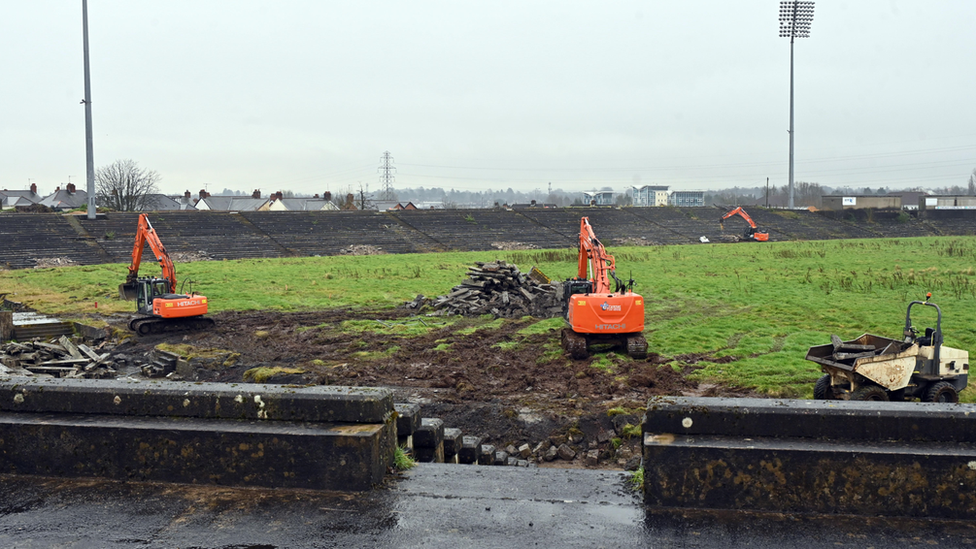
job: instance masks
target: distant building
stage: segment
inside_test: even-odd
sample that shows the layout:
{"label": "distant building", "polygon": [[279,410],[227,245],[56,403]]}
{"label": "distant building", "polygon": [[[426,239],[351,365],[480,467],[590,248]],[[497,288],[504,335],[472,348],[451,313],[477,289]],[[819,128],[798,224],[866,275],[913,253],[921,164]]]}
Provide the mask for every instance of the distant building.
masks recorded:
{"label": "distant building", "polygon": [[607,206],[611,206],[615,204],[615,194],[611,191],[601,191],[599,192],[583,192],[583,201],[585,205]]}
{"label": "distant building", "polygon": [[197,201],[196,206],[196,210],[226,211],[257,211],[267,204],[268,199],[237,196],[213,196],[207,195]]}
{"label": "distant building", "polygon": [[902,205],[901,197],[893,195],[824,195],[821,200],[822,204],[821,209],[826,210],[863,209],[900,209]]}
{"label": "distant building", "polygon": [[74,184],[68,183],[64,190],[59,187],[54,192],[37,203],[57,211],[65,211],[83,207],[87,207],[87,192],[83,190],[77,190]]}
{"label": "distant building", "polygon": [[919,210],[969,210],[976,209],[976,196],[968,195],[959,195],[957,196],[924,196],[919,199]]}
{"label": "distant building", "polygon": [[191,210],[196,209],[193,203],[189,191],[185,195],[181,196],[172,197],[160,194],[153,194],[147,195],[145,205],[141,211],[174,211]]}
{"label": "distant building", "polygon": [[661,186],[645,185],[641,187],[633,186],[633,205],[645,207],[650,206],[664,206],[668,204],[668,186]]}
{"label": "distant building", "polygon": [[373,204],[378,211],[393,211],[416,210],[419,208],[410,201],[405,203],[394,201],[373,201]]}
{"label": "distant building", "polygon": [[272,197],[267,204],[262,210],[273,211],[337,211],[339,208],[329,200],[325,200],[320,198],[282,198]]}
{"label": "distant building", "polygon": [[0,209],[7,210],[21,208],[27,208],[39,203],[43,198],[37,194],[37,188],[36,184],[31,184],[29,190],[8,190],[6,189],[0,190]]}
{"label": "distant building", "polygon": [[669,197],[668,204],[672,206],[681,207],[704,207],[705,203],[703,191],[673,191]]}

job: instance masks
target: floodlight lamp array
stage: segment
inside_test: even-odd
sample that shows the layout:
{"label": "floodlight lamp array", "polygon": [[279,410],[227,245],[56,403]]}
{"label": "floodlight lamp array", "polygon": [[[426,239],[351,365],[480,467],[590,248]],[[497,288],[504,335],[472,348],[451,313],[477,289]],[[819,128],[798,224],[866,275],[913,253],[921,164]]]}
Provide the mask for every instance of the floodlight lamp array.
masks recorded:
{"label": "floodlight lamp array", "polygon": [[779,17],[780,25],[779,36],[793,38],[808,38],[810,35],[810,31],[814,14],[814,2],[803,0],[781,0],[780,5]]}

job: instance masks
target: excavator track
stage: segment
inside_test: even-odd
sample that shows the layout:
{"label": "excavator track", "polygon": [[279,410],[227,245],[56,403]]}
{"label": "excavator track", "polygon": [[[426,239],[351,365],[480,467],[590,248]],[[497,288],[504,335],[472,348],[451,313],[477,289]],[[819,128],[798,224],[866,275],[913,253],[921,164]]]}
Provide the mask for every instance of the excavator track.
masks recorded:
{"label": "excavator track", "polygon": [[577,333],[568,328],[563,328],[561,336],[561,343],[564,350],[574,359],[581,359],[588,357],[587,345],[587,341],[585,336]]}
{"label": "excavator track", "polygon": [[626,337],[627,354],[632,358],[637,359],[643,359],[647,357],[647,352],[648,344],[645,338],[641,335]]}
{"label": "excavator track", "polygon": [[191,331],[205,331],[211,329],[216,325],[212,318],[199,317],[189,317],[168,319],[156,317],[141,317],[133,319],[129,323],[129,329],[139,335],[145,335]]}

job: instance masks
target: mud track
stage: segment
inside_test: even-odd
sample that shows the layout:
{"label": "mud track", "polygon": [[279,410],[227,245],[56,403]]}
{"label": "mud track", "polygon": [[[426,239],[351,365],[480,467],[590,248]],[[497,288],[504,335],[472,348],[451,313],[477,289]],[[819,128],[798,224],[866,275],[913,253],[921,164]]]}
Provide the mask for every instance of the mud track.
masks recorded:
{"label": "mud track", "polygon": [[[714,385],[700,384],[687,378],[700,361],[717,360],[701,354],[666,358],[652,352],[642,361],[606,352],[602,361],[595,356],[573,361],[559,349],[559,330],[525,336],[517,332],[537,322],[533,319],[506,320],[488,324],[486,319],[456,319],[450,326],[434,327],[445,322],[437,318],[412,317],[406,310],[373,311],[340,309],[293,313],[271,312],[224,312],[213,316],[217,326],[212,332],[142,337],[125,352],[133,354],[145,353],[159,343],[184,343],[200,348],[224,349],[241,354],[234,365],[203,373],[202,381],[244,382],[245,372],[254,368],[288,368],[303,372],[274,374],[267,382],[393,387],[398,401],[420,402],[424,416],[444,418],[446,426],[460,428],[467,434],[476,434],[497,445],[535,443],[554,435],[565,435],[569,429],[597,430],[614,428],[607,410],[614,408],[638,417],[651,395],[756,396],[748,393]],[[429,331],[420,335],[398,334],[390,328],[406,323],[425,324]],[[359,321],[359,328],[351,329],[345,321]],[[676,360],[681,372],[668,364]]]}

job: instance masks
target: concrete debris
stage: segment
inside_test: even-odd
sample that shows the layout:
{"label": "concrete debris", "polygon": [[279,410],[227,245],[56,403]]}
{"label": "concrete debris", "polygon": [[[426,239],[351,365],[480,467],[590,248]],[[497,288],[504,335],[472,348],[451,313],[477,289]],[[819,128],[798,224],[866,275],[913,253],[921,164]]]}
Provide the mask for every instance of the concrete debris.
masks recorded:
{"label": "concrete debris", "polygon": [[356,256],[367,255],[378,255],[388,253],[383,251],[381,247],[369,245],[351,245],[338,251],[340,255],[352,255]]}
{"label": "concrete debris", "polygon": [[490,243],[492,247],[500,250],[522,250],[539,249],[537,245],[515,241],[499,241]]}
{"label": "concrete debris", "polygon": [[171,259],[177,264],[199,261],[212,261],[216,258],[211,254],[205,251],[198,251],[196,252],[174,252],[170,253]]}
{"label": "concrete debris", "polygon": [[468,271],[468,277],[448,294],[429,301],[421,296],[404,306],[418,309],[428,302],[437,315],[453,315],[476,316],[491,314],[497,317],[514,318],[528,315],[538,318],[553,318],[563,315],[563,286],[557,283],[542,284],[520,272],[517,266],[503,261],[490,262],[477,262]]}
{"label": "concrete debris", "polygon": [[26,376],[45,375],[62,378],[100,378],[113,377],[116,373],[114,362],[108,360],[110,352],[100,353],[105,343],[92,348],[84,344],[76,344],[65,335],[45,342],[36,339],[28,342],[10,342],[0,345],[0,361],[7,375],[22,375]]}
{"label": "concrete debris", "polygon": [[33,267],[34,269],[56,267],[78,265],[76,262],[66,257],[52,257],[48,258],[33,258],[29,259],[35,263]]}

